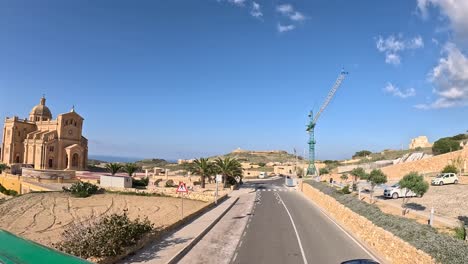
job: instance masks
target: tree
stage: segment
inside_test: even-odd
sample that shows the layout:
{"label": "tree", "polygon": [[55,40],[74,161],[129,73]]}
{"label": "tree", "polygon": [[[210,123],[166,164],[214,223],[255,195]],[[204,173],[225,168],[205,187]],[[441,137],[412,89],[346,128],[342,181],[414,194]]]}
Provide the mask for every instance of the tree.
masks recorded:
{"label": "tree", "polygon": [[122,167],[125,172],[131,177],[135,172],[139,170],[139,167],[134,163],[128,163],[126,164]]}
{"label": "tree", "polygon": [[345,173],[341,175],[340,178],[341,180],[346,181],[348,179],[348,175],[349,174]]}
{"label": "tree", "polygon": [[354,168],[350,173],[352,177],[353,175],[353,190],[357,189],[356,188],[357,180],[360,179],[367,179],[367,175],[364,169],[360,167],[356,168]]}
{"label": "tree", "polygon": [[458,171],[457,167],[453,165],[447,165],[447,167],[446,165],[442,171],[442,173],[457,173]]}
{"label": "tree", "polygon": [[0,174],[4,171],[9,168],[6,164],[0,163]]}
{"label": "tree", "polygon": [[242,167],[240,163],[237,159],[228,157],[224,158],[225,159],[220,158],[216,159],[215,164],[216,172],[222,175],[223,175],[223,179],[224,187],[227,187],[228,183],[228,179],[231,183],[237,180],[235,180],[236,177],[240,177],[240,182],[242,182]]}
{"label": "tree", "polygon": [[201,188],[205,188],[205,181],[206,177],[209,177],[214,174],[214,166],[208,159],[204,158],[202,158],[194,160],[190,169],[190,172],[195,175],[199,175],[201,178]]}
{"label": "tree", "polygon": [[319,170],[319,174],[321,175],[325,174],[329,174],[330,172],[328,168],[322,168]]}
{"label": "tree", "polygon": [[356,152],[353,156],[353,158],[358,157],[365,157],[370,155],[371,153],[372,155],[372,152],[367,150],[364,150]]}
{"label": "tree", "polygon": [[468,134],[458,134],[458,135],[451,137],[451,139],[459,141],[463,140],[468,139]]}
{"label": "tree", "polygon": [[259,167],[265,167],[266,165],[266,163],[262,162],[260,162],[258,163]]}
{"label": "tree", "polygon": [[118,163],[107,163],[106,166],[105,166],[109,173],[111,173],[111,175],[114,175],[122,169],[122,165]]}
{"label": "tree", "polygon": [[405,191],[405,195],[403,196],[402,207],[402,213],[404,216],[408,212],[406,206],[409,201],[410,197],[408,195],[410,191],[419,196],[422,196],[427,192],[429,188],[429,184],[424,180],[424,177],[416,172],[411,172],[403,177],[399,182],[400,188],[402,189],[406,189]]}
{"label": "tree", "polygon": [[383,184],[387,182],[387,176],[379,169],[373,169],[369,175],[368,174],[367,180],[371,185],[371,204],[373,201],[375,185],[376,186],[380,184]]}
{"label": "tree", "polygon": [[461,147],[459,142],[458,141],[451,138],[442,138],[434,142],[432,149],[434,154],[437,155],[448,153],[450,152],[459,150]]}

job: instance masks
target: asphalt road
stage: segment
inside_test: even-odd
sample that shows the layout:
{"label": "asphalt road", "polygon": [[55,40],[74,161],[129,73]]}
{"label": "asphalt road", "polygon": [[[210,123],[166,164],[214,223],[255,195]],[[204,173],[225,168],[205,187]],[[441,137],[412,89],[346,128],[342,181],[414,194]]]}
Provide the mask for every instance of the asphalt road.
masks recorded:
{"label": "asphalt road", "polygon": [[232,259],[230,263],[265,263],[274,264],[286,263],[290,264],[301,263],[315,263],[334,264],[353,259],[372,259],[368,252],[326,216],[312,203],[300,193],[291,190],[284,186],[284,178],[273,181],[264,181],[260,183],[249,183],[256,191],[256,197],[253,209]]}

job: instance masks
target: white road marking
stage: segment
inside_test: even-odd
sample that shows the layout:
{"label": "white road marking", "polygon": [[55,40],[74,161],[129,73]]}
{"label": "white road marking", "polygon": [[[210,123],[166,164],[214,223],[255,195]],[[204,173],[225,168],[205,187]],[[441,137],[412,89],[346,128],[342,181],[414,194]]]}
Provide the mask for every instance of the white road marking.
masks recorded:
{"label": "white road marking", "polygon": [[233,258],[232,262],[234,262],[236,260],[238,253],[236,252]]}
{"label": "white road marking", "polygon": [[[296,226],[292,217],[289,211],[284,202],[280,197],[282,203],[285,209],[288,214],[295,232],[299,245],[301,252],[303,258],[304,264],[308,264],[308,262],[305,256],[305,253],[303,248],[302,243],[300,239],[299,234],[297,230]],[[278,195],[279,197],[279,194]]]}

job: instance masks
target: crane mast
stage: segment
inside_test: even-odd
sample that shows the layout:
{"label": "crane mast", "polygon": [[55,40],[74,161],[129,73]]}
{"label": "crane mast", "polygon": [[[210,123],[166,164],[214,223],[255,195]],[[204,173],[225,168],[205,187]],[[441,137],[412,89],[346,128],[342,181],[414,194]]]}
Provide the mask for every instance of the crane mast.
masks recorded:
{"label": "crane mast", "polygon": [[307,176],[318,175],[317,170],[315,166],[315,143],[316,145],[314,129],[315,131],[315,126],[319,118],[323,112],[329,104],[334,97],[337,91],[341,85],[345,78],[348,73],[342,70],[335,83],[329,92],[324,102],[319,110],[314,117],[312,110],[308,116],[310,121],[307,127],[307,131],[309,135],[309,142],[308,140],[309,148],[309,165],[307,171]]}

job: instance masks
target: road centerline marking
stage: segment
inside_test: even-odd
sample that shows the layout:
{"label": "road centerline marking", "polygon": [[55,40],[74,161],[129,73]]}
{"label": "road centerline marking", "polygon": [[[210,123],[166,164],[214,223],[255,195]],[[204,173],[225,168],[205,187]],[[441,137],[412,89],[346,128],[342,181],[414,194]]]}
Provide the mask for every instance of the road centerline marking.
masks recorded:
{"label": "road centerline marking", "polygon": [[306,258],[305,254],[300,237],[293,219],[289,211],[281,197],[280,197],[278,193],[278,196],[286,211],[290,219],[294,230],[298,241],[301,253],[303,258],[304,264],[308,264],[307,258]]}

